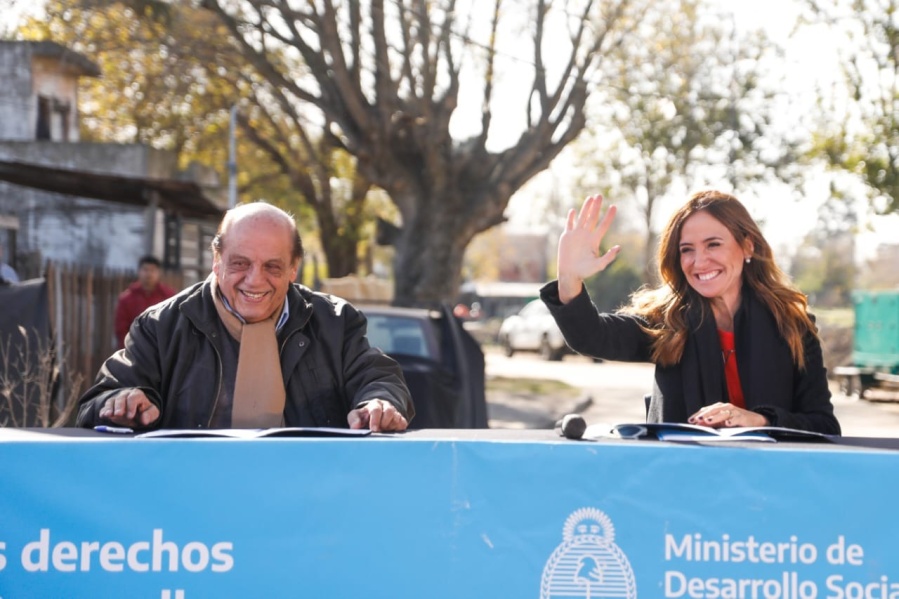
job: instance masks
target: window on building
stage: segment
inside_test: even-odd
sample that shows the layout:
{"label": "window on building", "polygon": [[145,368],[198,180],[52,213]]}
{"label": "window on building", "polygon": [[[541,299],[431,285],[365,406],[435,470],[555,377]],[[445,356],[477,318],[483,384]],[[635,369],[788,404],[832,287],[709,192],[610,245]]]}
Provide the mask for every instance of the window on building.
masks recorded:
{"label": "window on building", "polygon": [[71,110],[69,102],[63,102],[54,98],[53,103],[53,111],[51,125],[51,135],[52,139],[65,142],[70,141],[70,114]]}
{"label": "window on building", "polygon": [[42,96],[38,96],[38,109],[36,131],[36,140],[51,140],[51,106],[52,100],[48,97]]}

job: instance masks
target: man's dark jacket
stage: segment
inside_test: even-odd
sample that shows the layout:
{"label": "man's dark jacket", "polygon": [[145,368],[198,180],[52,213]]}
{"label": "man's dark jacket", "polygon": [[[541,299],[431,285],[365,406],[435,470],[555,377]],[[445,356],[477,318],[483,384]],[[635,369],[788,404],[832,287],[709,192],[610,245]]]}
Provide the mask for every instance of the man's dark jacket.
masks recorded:
{"label": "man's dark jacket", "polygon": [[[94,385],[81,397],[77,422],[79,426],[91,427],[105,422],[97,416],[106,399],[122,388],[139,387],[160,409],[161,417],[151,428],[208,428],[222,384],[223,343],[231,343],[216,311],[209,282],[204,280],[143,313],[132,326],[125,347],[106,360]],[[414,412],[411,398],[398,363],[369,345],[365,334],[367,322],[364,316],[350,304],[338,298],[314,292],[300,285],[292,284],[288,291],[289,317],[277,334],[286,394],[284,420],[285,426],[312,426],[347,427],[347,413],[366,401],[381,399],[391,402],[410,422]]]}
{"label": "man's dark jacket", "polygon": [[[773,316],[748,287],[744,286],[741,305],[734,317],[734,328],[738,369],[746,408],[766,416],[770,425],[840,435],[840,426],[834,415],[819,339],[809,331],[803,338],[805,369],[801,371],[794,362],[786,341],[779,333]],[[656,365],[654,385],[647,415],[648,422],[684,422],[703,406],[728,401],[723,360],[714,317],[700,305],[691,305],[688,312],[690,330],[680,362],[671,366]],[[651,362],[651,339],[641,327],[641,320],[634,315],[598,313],[585,289],[569,303],[563,305],[559,299],[557,280],[541,288],[541,297],[552,313],[570,347],[579,353],[603,359],[630,362]]]}

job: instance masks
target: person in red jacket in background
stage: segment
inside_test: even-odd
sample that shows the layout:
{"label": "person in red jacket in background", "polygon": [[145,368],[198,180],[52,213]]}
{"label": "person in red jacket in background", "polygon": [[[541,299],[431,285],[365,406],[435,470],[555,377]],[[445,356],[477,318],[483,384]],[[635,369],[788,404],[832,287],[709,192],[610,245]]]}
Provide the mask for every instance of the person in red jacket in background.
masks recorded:
{"label": "person in red jacket in background", "polygon": [[134,319],[148,308],[174,295],[175,290],[160,282],[161,272],[161,261],[154,256],[148,255],[141,258],[138,264],[138,279],[119,295],[115,315],[115,330],[119,348],[123,348],[126,335]]}

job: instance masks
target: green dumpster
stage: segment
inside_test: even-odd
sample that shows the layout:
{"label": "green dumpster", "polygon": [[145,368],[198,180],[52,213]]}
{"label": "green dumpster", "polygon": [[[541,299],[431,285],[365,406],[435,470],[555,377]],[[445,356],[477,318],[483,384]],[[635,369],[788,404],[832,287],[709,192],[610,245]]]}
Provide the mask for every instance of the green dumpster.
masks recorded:
{"label": "green dumpster", "polygon": [[883,291],[864,291],[858,290],[852,292],[855,316],[852,361],[855,366],[872,368],[877,370],[895,373],[899,370],[899,290]]}

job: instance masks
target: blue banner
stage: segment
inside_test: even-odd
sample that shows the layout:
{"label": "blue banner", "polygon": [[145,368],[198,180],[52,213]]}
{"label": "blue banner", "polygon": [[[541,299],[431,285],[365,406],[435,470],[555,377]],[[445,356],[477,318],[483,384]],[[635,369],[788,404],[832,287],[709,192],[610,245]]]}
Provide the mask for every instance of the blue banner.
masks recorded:
{"label": "blue banner", "polygon": [[373,437],[356,439],[165,440],[137,439],[0,442],[0,599],[43,598],[142,598],[153,599],[335,597],[434,598],[620,598],[899,599],[899,558],[895,510],[899,497],[899,460],[895,453],[841,448],[705,447],[658,443],[497,442]]}

